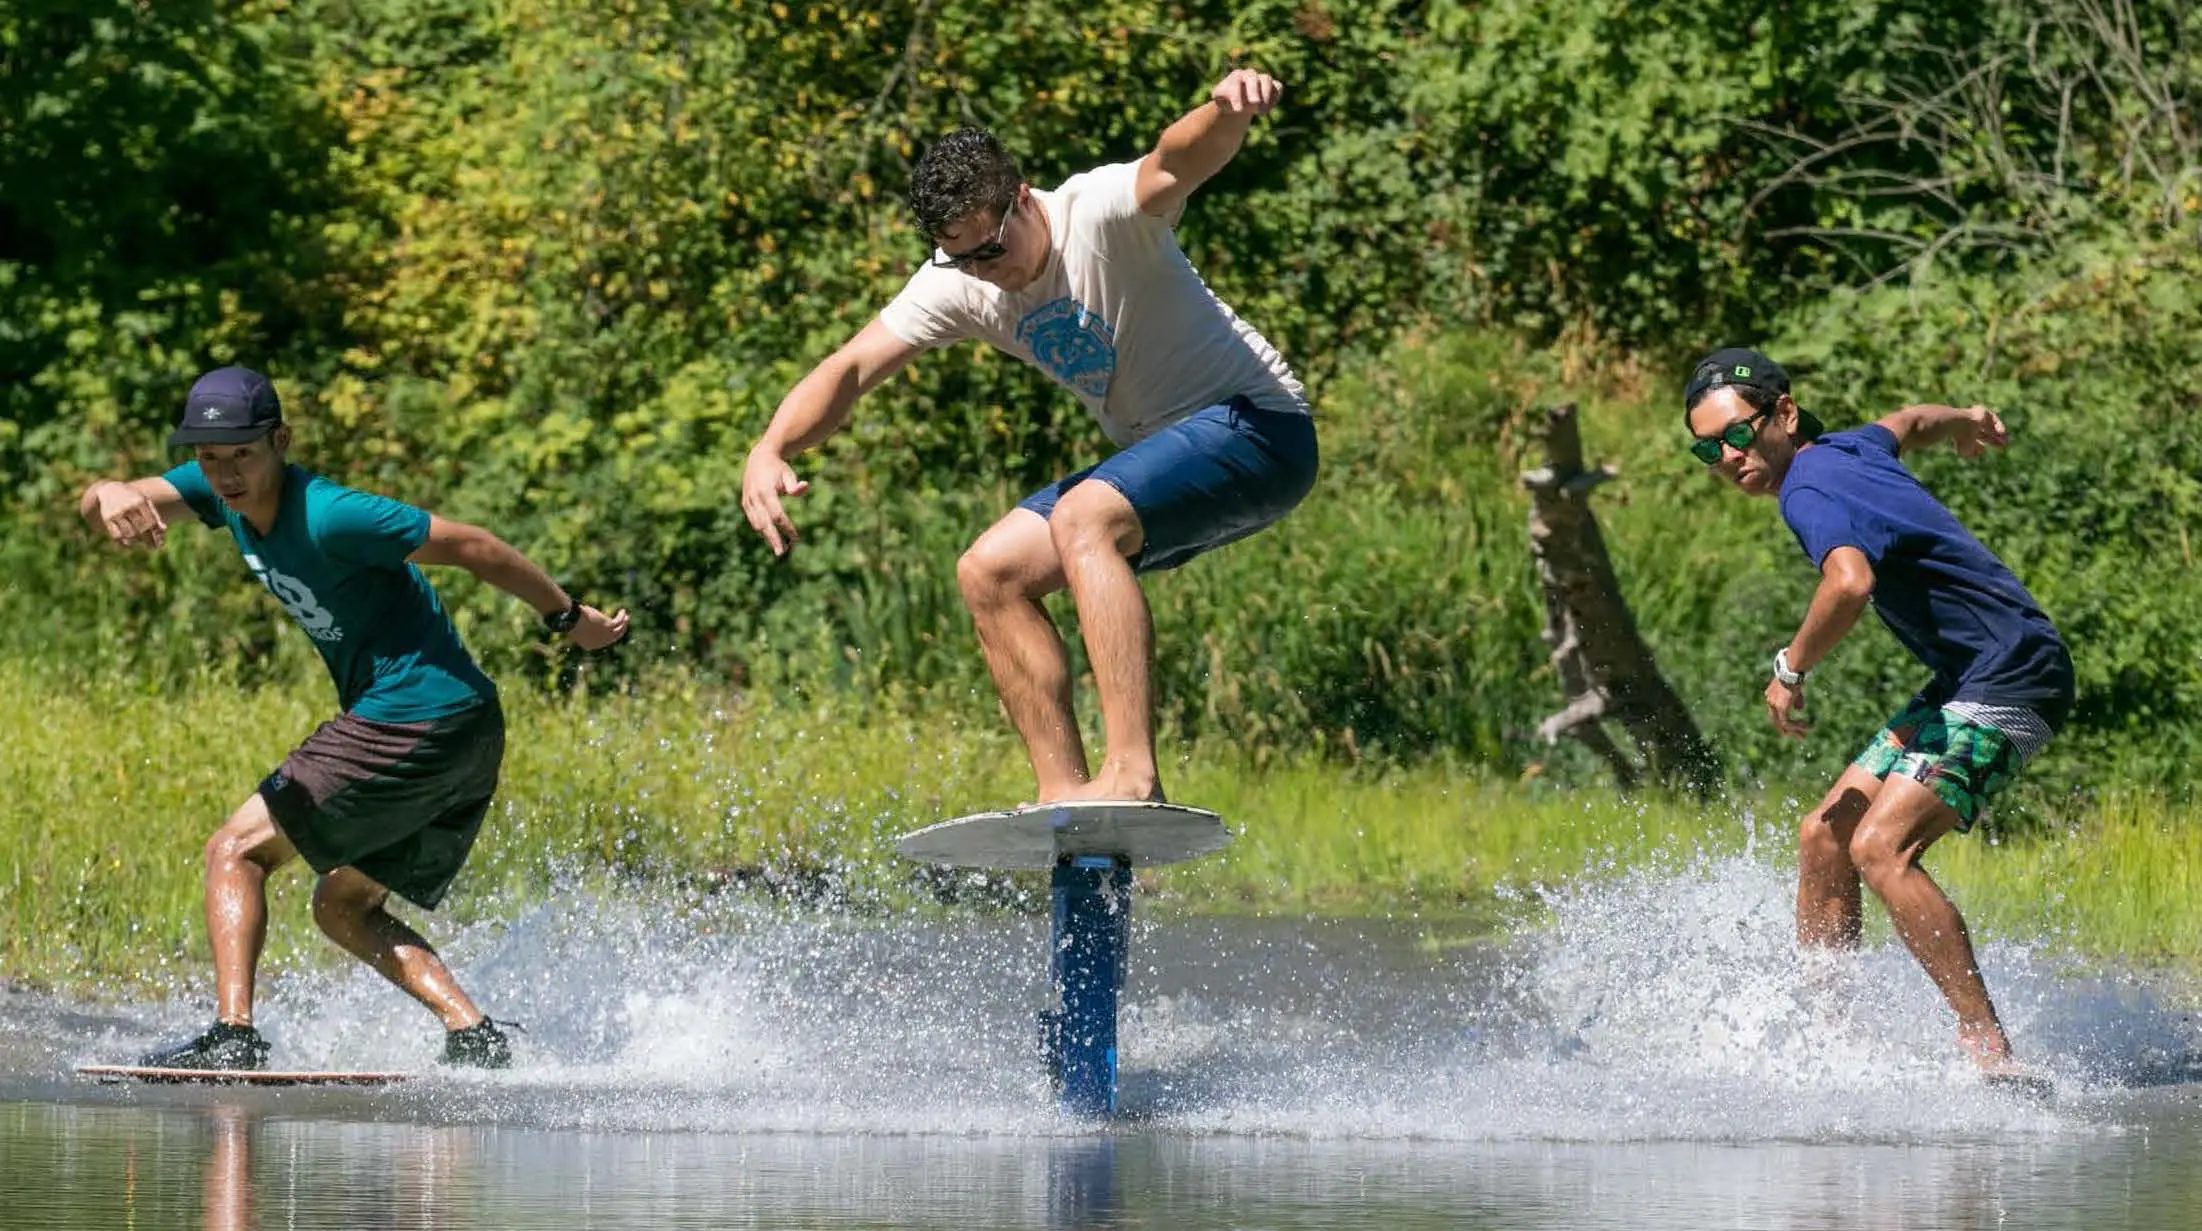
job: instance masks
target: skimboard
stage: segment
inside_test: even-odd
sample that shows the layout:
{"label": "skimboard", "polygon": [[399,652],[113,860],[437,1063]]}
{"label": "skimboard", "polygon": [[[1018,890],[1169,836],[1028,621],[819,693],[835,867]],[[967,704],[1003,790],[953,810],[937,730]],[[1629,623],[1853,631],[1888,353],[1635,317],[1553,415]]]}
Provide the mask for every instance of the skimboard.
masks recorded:
{"label": "skimboard", "polygon": [[1215,812],[1178,805],[1137,801],[1083,801],[1033,805],[1005,811],[984,812],[932,825],[897,838],[895,848],[902,856],[928,863],[1002,870],[1047,869],[1066,858],[1091,855],[1121,857],[1134,866],[1152,866],[1185,861],[1220,850],[1234,839]]}
{"label": "skimboard", "polygon": [[110,1084],[131,1081],[161,1084],[196,1084],[286,1086],[317,1085],[354,1086],[379,1086],[407,1081],[417,1075],[408,1072],[375,1071],[209,1070],[133,1065],[80,1065],[75,1070],[78,1074]]}

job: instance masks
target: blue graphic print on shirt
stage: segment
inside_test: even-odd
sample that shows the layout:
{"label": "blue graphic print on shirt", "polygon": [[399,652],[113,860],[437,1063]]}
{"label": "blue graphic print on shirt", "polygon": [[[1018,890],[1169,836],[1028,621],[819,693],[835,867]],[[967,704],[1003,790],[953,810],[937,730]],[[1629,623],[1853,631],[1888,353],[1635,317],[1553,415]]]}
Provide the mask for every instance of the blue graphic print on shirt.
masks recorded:
{"label": "blue graphic print on shirt", "polygon": [[1117,360],[1113,330],[1107,321],[1067,295],[1031,311],[1018,322],[1016,339],[1031,350],[1034,361],[1059,382],[1091,398],[1105,397]]}

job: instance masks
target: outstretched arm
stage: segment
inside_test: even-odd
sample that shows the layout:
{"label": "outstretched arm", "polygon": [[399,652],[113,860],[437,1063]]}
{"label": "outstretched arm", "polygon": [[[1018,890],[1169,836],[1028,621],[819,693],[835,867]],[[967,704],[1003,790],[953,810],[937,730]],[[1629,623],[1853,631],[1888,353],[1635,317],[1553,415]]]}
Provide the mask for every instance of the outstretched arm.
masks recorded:
{"label": "outstretched arm", "polygon": [[780,498],[802,494],[808,484],[796,477],[786,458],[825,441],[845,423],[856,400],[905,365],[924,349],[904,342],[876,318],[807,375],[783,399],[766,430],[748,455],[743,476],[741,502],[747,520],[767,541],[775,555],[783,555],[796,537],[795,529]]}
{"label": "outstretched arm", "polygon": [[1251,70],[1233,70],[1212,89],[1209,102],[1186,114],[1163,132],[1155,148],[1139,164],[1134,194],[1142,213],[1166,218],[1182,205],[1190,194],[1231,160],[1240,148],[1254,118],[1274,109],[1283,87],[1270,75]]}
{"label": "outstretched arm", "polygon": [[132,481],[100,480],[89,485],[79,498],[79,516],[92,528],[124,548],[158,548],[164,545],[166,525],[194,517],[189,507],[175,487],[164,478],[153,476]]}
{"label": "outstretched arm", "polygon": [[[1876,581],[1872,564],[1857,547],[1843,546],[1830,551],[1822,562],[1822,576],[1801,626],[1781,654],[1783,666],[1800,677],[1816,667],[1852,629],[1870,601]],[[1776,676],[1768,685],[1765,696],[1771,721],[1784,734],[1802,738],[1808,726],[1798,713],[1803,703],[1804,684],[1801,678],[1793,685]]]}
{"label": "outstretched arm", "polygon": [[[533,561],[492,533],[479,527],[431,515],[428,538],[407,557],[410,563],[430,565],[458,565],[484,581],[524,601],[546,617],[566,611],[576,604],[566,591]],[[603,649],[617,642],[625,633],[630,619],[624,608],[611,617],[585,604],[579,608],[579,619],[566,635],[585,650]]]}
{"label": "outstretched arm", "polygon": [[1932,446],[1948,439],[1960,455],[1969,458],[1977,457],[1987,448],[2002,448],[2008,443],[2008,431],[1998,415],[1982,406],[1959,408],[1935,404],[1906,406],[1877,421],[1897,438],[1899,453]]}

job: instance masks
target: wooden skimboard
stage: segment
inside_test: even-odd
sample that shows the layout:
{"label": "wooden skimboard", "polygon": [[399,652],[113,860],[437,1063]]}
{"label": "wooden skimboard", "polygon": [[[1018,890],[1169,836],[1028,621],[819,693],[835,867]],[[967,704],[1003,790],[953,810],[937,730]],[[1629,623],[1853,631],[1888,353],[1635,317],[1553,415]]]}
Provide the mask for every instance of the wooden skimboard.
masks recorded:
{"label": "wooden skimboard", "polygon": [[1220,850],[1234,839],[1216,813],[1197,808],[1140,801],[1089,801],[1034,805],[1011,810],[980,813],[940,823],[904,835],[894,843],[898,853],[914,860],[945,865],[1005,870],[1050,869],[1063,858],[1084,855],[1115,855],[1141,867],[1185,861]]}
{"label": "wooden skimboard", "polygon": [[131,1065],[80,1065],[75,1073],[109,1083],[132,1081],[161,1084],[196,1084],[286,1086],[315,1085],[353,1086],[379,1086],[411,1080],[416,1074],[404,1072],[370,1071],[208,1070]]}

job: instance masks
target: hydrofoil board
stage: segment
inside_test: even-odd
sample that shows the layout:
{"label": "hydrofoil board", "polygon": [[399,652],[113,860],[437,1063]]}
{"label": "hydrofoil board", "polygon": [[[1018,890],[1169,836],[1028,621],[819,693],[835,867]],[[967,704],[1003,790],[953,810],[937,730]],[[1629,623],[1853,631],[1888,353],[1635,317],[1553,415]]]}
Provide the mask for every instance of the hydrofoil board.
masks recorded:
{"label": "hydrofoil board", "polygon": [[1121,857],[1134,866],[1153,866],[1184,861],[1221,850],[1234,839],[1215,812],[1180,805],[1139,801],[1083,801],[1032,805],[1005,811],[984,812],[943,822],[904,835],[895,842],[897,853],[920,862],[1001,870],[1048,869],[1064,858],[1086,855]]}
{"label": "hydrofoil board", "polygon": [[284,1086],[310,1085],[379,1086],[411,1080],[416,1074],[403,1072],[373,1071],[208,1070],[135,1065],[81,1065],[74,1070],[80,1075],[94,1078],[109,1084],[125,1082]]}

